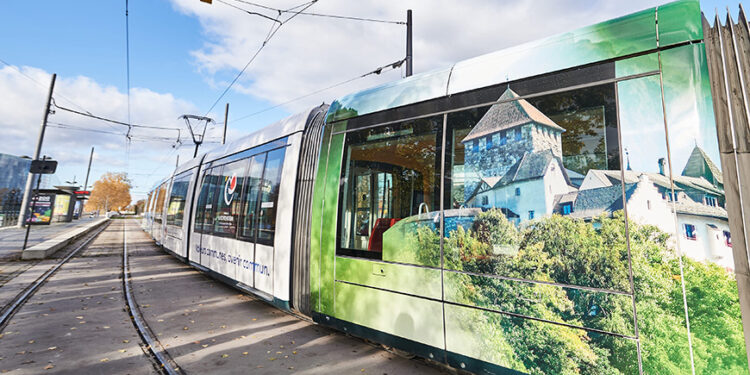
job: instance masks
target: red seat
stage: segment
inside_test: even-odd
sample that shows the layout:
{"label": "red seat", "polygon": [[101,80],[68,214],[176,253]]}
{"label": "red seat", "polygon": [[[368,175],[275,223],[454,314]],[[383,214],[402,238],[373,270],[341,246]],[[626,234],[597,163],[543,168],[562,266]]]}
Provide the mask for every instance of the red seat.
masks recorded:
{"label": "red seat", "polygon": [[380,218],[376,220],[376,221],[369,239],[368,244],[368,251],[382,252],[382,241],[383,233],[391,227],[401,219],[395,218]]}

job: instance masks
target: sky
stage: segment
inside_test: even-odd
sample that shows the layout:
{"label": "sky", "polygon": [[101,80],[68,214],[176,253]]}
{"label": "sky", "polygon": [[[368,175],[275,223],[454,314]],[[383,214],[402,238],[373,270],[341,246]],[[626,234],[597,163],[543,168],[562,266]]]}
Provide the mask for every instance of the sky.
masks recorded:
{"label": "sky", "polygon": [[[184,162],[192,157],[194,148],[184,121],[177,118],[184,114],[207,115],[222,124],[225,103],[230,103],[227,138],[231,140],[323,102],[330,103],[337,97],[404,77],[403,68],[372,75],[293,101],[302,96],[354,78],[404,57],[405,27],[401,24],[366,22],[301,15],[283,24],[224,97],[216,101],[260,46],[274,22],[239,10],[235,6],[274,17],[277,15],[238,0],[216,0],[210,5],[197,0],[129,0],[128,15],[130,70],[130,123],[179,129],[165,129],[134,129],[132,143],[126,142],[126,127],[76,115],[59,108],[49,117],[42,153],[60,162],[54,179],[61,183],[72,180],[83,186],[91,146],[96,147],[89,186],[105,172],[126,172],[133,182],[133,200],[143,198],[148,190],[173,169],[178,159]],[[52,72],[58,75],[53,97],[57,106],[128,122],[125,1],[80,0],[75,2],[41,1],[0,1],[0,135],[0,153],[33,156]],[[652,0],[610,1],[558,0],[513,1],[469,0],[460,2],[445,0],[358,1],[318,0],[307,11],[314,12],[403,22],[408,8],[414,11],[414,73],[449,67],[452,63],[642,10],[664,2]],[[728,5],[736,17],[738,1],[702,1],[701,5],[710,20],[718,7],[722,19]],[[221,124],[208,127],[203,152],[218,145],[223,128]],[[301,5],[302,1],[259,0],[259,4],[286,9]]]}

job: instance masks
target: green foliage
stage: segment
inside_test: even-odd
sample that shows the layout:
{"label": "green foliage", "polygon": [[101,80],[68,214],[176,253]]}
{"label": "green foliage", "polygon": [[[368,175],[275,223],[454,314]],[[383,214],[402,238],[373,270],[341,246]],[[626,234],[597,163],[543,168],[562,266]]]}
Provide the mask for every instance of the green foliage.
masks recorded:
{"label": "green foliage", "polygon": [[418,226],[417,231],[407,236],[406,243],[411,246],[416,246],[418,250],[413,252],[416,258],[414,263],[427,266],[436,267],[440,267],[440,240],[437,232],[430,227],[425,225]]}
{"label": "green foliage", "polygon": [[[696,372],[704,374],[733,374],[748,373],[736,282],[733,275],[719,266],[678,257],[669,245],[670,236],[653,226],[629,223],[630,258],[623,212],[587,222],[557,215],[536,220],[520,230],[507,220],[499,210],[489,210],[478,215],[469,229],[459,226],[444,239],[445,268],[485,275],[498,275],[502,278],[466,274],[446,273],[446,298],[457,302],[535,318],[527,319],[484,311],[479,317],[468,309],[459,320],[465,331],[479,334],[477,341],[484,344],[477,355],[502,365],[534,374],[638,374],[636,340],[544,322],[542,320],[635,336],[632,290],[635,295],[643,369],[648,374],[678,374],[691,372],[681,274],[685,275],[685,298],[689,312]],[[430,249],[426,254],[440,250],[436,231],[419,229],[416,234],[420,245]],[[559,287],[545,282],[585,287]],[[631,287],[629,264],[632,264],[633,283]],[[616,291],[607,293],[585,288]],[[512,354],[499,352],[512,348]]]}

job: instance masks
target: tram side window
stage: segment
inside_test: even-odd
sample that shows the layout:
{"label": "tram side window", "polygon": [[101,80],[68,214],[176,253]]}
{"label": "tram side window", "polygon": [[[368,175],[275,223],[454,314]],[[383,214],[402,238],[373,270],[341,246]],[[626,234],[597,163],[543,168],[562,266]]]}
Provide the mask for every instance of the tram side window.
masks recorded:
{"label": "tram side window", "polygon": [[202,180],[196,212],[195,226],[194,228],[195,232],[199,232],[209,234],[212,232],[214,220],[214,209],[216,201],[216,190],[217,182],[220,177],[221,167],[217,167],[207,169]]}
{"label": "tram side window", "polygon": [[277,209],[276,209],[283,163],[286,149],[281,148],[268,153],[260,188],[260,195],[258,217],[258,226],[257,243],[268,245],[273,245]]}
{"label": "tram side window", "polygon": [[170,198],[167,210],[167,224],[169,225],[182,226],[188,186],[191,175],[190,173],[185,173],[174,178],[170,194]]}
{"label": "tram side window", "polygon": [[216,198],[216,204],[214,220],[213,234],[218,236],[235,238],[237,231],[237,227],[239,222],[242,203],[242,193],[245,182],[245,171],[247,164],[247,158],[224,165],[215,188],[219,190],[215,192]]}
{"label": "tram side window", "polygon": [[146,202],[144,206],[144,215],[147,215],[150,209],[151,201],[152,197],[152,193],[147,194],[147,198]]}
{"label": "tram side window", "polygon": [[222,167],[220,166],[212,168],[208,171],[209,177],[209,183],[205,208],[203,229],[203,233],[210,234],[212,233],[215,219],[216,207],[218,198]]}
{"label": "tram side window", "polygon": [[431,231],[439,230],[439,221],[433,220],[439,210],[439,170],[442,117],[435,117],[348,133],[346,138],[339,215],[339,236],[337,254],[433,265],[440,260],[438,255],[429,260],[418,254],[404,258],[404,254],[408,253],[409,239],[424,225],[429,226]]}
{"label": "tram side window", "polygon": [[199,193],[195,217],[194,230],[196,232],[203,232],[203,228],[205,217],[205,208],[210,182],[210,177],[206,171],[201,179],[201,183]]}
{"label": "tram side window", "polygon": [[158,193],[156,202],[156,206],[154,210],[154,220],[159,223],[163,222],[162,221],[162,215],[166,192],[166,188],[167,182],[161,185],[158,189]]}
{"label": "tram side window", "polygon": [[244,202],[246,203],[243,211],[242,220],[239,237],[244,240],[255,242],[257,215],[260,187],[260,182],[263,177],[263,173],[266,157],[266,152],[250,158],[247,175]]}

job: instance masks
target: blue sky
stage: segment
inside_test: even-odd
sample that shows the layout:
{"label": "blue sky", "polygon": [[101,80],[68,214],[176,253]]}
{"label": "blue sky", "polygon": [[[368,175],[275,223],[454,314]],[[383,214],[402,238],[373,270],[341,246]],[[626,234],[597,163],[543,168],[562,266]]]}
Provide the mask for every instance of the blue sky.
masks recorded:
{"label": "blue sky", "polygon": [[[0,106],[0,126],[12,141],[0,145],[0,152],[18,155],[32,155],[50,73],[58,73],[57,104],[81,107],[96,114],[123,120],[127,118],[124,1],[75,1],[0,1],[0,58],[14,68],[0,64],[0,95],[7,98]],[[269,25],[267,20],[248,15],[215,1],[212,6],[195,0],[130,0],[131,111],[133,122],[185,127],[175,119],[182,113],[204,114],[260,43]],[[222,120],[224,103],[230,102],[230,138],[245,134],[300,110],[347,93],[400,78],[404,72],[397,70],[364,79],[240,121],[232,120],[369,71],[403,57],[403,26],[300,17],[282,28],[230,93],[224,98],[210,115]],[[661,3],[653,0],[635,0],[627,2],[591,2],[579,0],[549,0],[506,2],[475,0],[463,2],[406,0],[397,2],[321,0],[310,9],[320,12],[396,20],[403,19],[407,7],[415,10],[415,72],[444,67],[450,63],[637,11]],[[124,137],[49,128],[44,152],[61,161],[58,181],[76,179],[82,183],[90,146],[98,147],[91,178],[92,182],[106,171],[127,171],[135,183],[133,198],[138,198],[163,176],[167,175],[178,154],[183,161],[193,155],[189,144],[174,149],[169,142],[134,142],[128,159]],[[120,131],[116,127],[58,112],[49,121],[108,131]],[[737,9],[737,2],[703,1],[702,8],[712,17],[714,7]],[[279,1],[263,3],[280,7],[294,6],[301,2]],[[222,130],[218,128],[209,130],[213,140]],[[35,80],[19,75],[16,68]]]}

